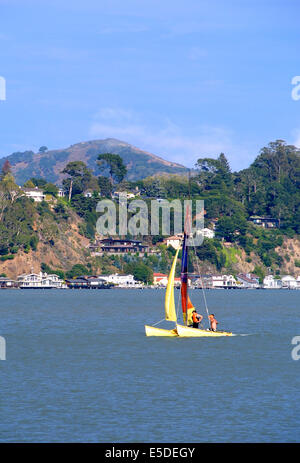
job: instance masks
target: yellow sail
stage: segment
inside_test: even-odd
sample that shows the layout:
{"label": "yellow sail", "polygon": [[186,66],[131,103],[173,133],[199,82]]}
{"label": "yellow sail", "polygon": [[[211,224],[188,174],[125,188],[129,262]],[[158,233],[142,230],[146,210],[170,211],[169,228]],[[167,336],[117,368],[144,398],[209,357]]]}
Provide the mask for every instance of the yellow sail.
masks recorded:
{"label": "yellow sail", "polygon": [[165,297],[165,319],[169,321],[173,321],[176,322],[177,320],[175,305],[174,298],[174,282],[176,265],[179,249],[177,249],[172,265],[170,273],[168,278],[168,282]]}

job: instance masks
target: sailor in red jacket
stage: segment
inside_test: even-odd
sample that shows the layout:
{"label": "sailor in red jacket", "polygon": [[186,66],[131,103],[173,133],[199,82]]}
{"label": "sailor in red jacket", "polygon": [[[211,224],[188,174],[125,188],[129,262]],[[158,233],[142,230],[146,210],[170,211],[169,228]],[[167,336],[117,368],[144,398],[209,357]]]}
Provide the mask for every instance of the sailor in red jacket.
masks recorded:
{"label": "sailor in red jacket", "polygon": [[199,328],[199,325],[203,319],[203,317],[200,313],[199,315],[196,310],[193,310],[192,314],[193,328]]}

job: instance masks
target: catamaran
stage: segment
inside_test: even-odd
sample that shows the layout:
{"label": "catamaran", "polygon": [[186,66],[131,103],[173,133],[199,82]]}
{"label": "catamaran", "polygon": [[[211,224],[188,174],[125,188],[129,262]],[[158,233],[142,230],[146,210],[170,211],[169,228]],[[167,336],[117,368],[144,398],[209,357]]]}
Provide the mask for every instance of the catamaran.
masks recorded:
{"label": "catamaran", "polygon": [[[174,282],[176,265],[180,248],[177,249],[173,261],[168,279],[168,282],[165,295],[165,320],[174,322],[175,326],[171,329],[161,329],[154,325],[153,326],[145,325],[145,330],[146,336],[158,336],[181,337],[209,337],[232,336],[232,332],[220,331],[213,331],[209,329],[198,329],[192,327],[192,315],[194,308],[188,293],[188,251],[189,247],[187,244],[188,234],[185,229],[182,247],[181,272],[181,286],[180,291],[183,321],[183,325],[178,323],[174,299]],[[209,315],[204,290],[202,284],[202,288],[206,311],[209,321]]]}

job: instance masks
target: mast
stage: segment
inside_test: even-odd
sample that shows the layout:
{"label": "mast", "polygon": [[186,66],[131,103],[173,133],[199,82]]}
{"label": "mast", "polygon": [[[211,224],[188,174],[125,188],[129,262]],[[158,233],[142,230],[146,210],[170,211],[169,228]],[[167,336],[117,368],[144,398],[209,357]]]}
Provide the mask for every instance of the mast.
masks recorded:
{"label": "mast", "polygon": [[[186,326],[188,326],[188,302],[189,298],[188,291],[189,291],[188,284],[188,262],[189,258],[188,253],[188,247],[186,244],[186,257],[187,261],[186,270],[187,274],[186,275],[187,282],[186,301]],[[187,212],[187,219],[186,217],[187,223],[187,228],[186,232],[187,234],[186,238],[189,239],[189,236],[191,232],[190,227],[190,221],[189,223],[190,218],[189,214],[190,212],[189,207],[188,205]],[[191,172],[189,168],[188,177],[189,199],[190,201],[191,199]],[[191,221],[192,219],[192,210],[191,212]]]}
{"label": "mast", "polygon": [[191,232],[191,212],[188,204],[185,215],[184,228],[184,237],[182,249],[181,274],[181,301],[184,323],[188,327],[189,317],[189,312],[194,309],[194,307],[189,297],[188,292],[188,245],[187,247],[189,237]]}

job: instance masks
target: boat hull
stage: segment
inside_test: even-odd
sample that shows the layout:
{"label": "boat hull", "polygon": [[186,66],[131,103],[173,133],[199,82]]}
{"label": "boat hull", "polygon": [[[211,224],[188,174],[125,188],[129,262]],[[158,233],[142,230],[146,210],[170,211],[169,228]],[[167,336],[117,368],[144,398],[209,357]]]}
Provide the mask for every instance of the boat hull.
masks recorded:
{"label": "boat hull", "polygon": [[177,337],[178,335],[176,329],[169,330],[165,329],[163,329],[147,325],[145,325],[145,330],[146,336],[153,336],[172,337]]}
{"label": "boat hull", "polygon": [[228,336],[232,336],[232,332],[218,331],[214,332],[214,331],[198,329],[177,324],[176,327],[177,332],[179,337],[215,337]]}

